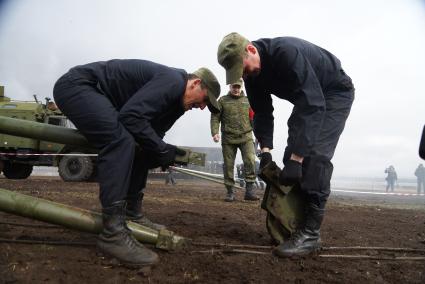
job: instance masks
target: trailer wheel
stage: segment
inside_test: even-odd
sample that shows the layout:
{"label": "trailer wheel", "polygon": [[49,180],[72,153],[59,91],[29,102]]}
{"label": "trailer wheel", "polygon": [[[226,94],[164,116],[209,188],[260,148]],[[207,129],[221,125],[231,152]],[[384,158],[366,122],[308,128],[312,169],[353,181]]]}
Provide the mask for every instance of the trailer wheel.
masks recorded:
{"label": "trailer wheel", "polygon": [[7,161],[4,164],[3,173],[6,178],[11,179],[24,179],[28,178],[31,174],[33,170],[33,165],[27,164],[15,163],[11,163]]}
{"label": "trailer wheel", "polygon": [[[61,178],[65,181],[73,182],[86,181],[92,176],[94,169],[94,165],[90,157],[84,156],[64,156],[60,161],[58,167],[59,174]],[[71,154],[82,154],[80,153],[72,152]]]}
{"label": "trailer wheel", "polygon": [[95,163],[94,162],[94,166],[92,174],[88,179],[87,181],[90,182],[97,182],[98,180],[97,164]]}

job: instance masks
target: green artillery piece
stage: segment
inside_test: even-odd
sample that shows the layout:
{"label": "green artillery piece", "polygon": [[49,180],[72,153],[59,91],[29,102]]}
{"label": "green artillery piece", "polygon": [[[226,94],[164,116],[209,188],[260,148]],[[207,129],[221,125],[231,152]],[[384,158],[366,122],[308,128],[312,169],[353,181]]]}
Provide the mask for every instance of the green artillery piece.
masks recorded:
{"label": "green artillery piece", "polygon": [[[56,156],[49,155],[55,153],[68,154],[71,150],[66,145],[52,142],[13,136],[0,133],[0,152],[4,153],[0,158],[0,170],[2,170],[5,177],[9,179],[25,179],[31,175],[34,166],[56,166],[63,156]],[[34,95],[34,101],[22,101],[14,100],[4,95],[4,86],[0,86],[0,116],[12,117],[47,124],[51,124],[63,126],[70,126],[70,123],[65,116],[49,98],[45,98],[45,103],[39,101],[36,95]],[[57,171],[62,172],[63,167],[59,167]],[[44,155],[27,155],[36,153]]]}
{"label": "green artillery piece", "polygon": [[[75,129],[68,128],[25,120],[0,116],[0,133],[17,136],[30,138],[77,146],[88,148],[90,148],[89,144],[85,137]],[[176,163],[184,165],[191,164],[202,166],[205,166],[205,158],[206,154],[202,153],[194,152],[186,148],[182,148],[186,151],[186,155],[182,156],[176,156]]]}
{"label": "green artillery piece", "polygon": [[259,176],[265,181],[267,185],[261,205],[262,209],[267,211],[266,225],[269,233],[273,240],[277,243],[281,243],[290,237],[304,220],[305,216],[304,207],[305,209],[305,203],[301,195],[299,185],[291,186],[283,186],[279,184],[279,174],[281,170],[276,164],[275,162],[271,162],[262,169],[261,168]]}
{"label": "green artillery piece", "polygon": [[[62,204],[18,193],[3,189],[0,189],[0,210],[5,212],[54,224],[81,231],[99,234],[102,229],[102,219],[101,214],[94,212],[69,206]],[[166,250],[177,250],[182,248],[190,241],[167,230],[163,230],[157,231],[133,222],[128,222],[128,226],[135,238],[141,242],[155,245],[158,248]]]}
{"label": "green artillery piece", "polygon": [[[0,210],[14,214],[64,226],[70,228],[87,232],[98,233],[102,230],[102,225],[101,214],[72,207],[57,203],[1,189],[0,190]],[[0,116],[0,133],[16,136],[60,143],[82,147],[90,149],[90,145],[84,136],[74,129],[24,120]],[[181,248],[189,241],[167,230],[156,231],[129,221],[129,226],[137,240],[144,242],[154,244],[159,248],[168,250]],[[194,152],[189,149],[185,149],[186,155],[176,157],[176,164],[193,164],[203,166],[205,165],[205,154]]]}

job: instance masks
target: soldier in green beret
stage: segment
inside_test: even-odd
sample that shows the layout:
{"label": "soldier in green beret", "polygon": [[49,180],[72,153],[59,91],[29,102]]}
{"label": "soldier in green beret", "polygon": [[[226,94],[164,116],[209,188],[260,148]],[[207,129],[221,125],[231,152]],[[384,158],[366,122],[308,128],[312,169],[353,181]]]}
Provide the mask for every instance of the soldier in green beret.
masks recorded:
{"label": "soldier in green beret", "polygon": [[256,179],[255,172],[255,153],[252,135],[252,127],[249,118],[249,102],[242,89],[243,82],[240,78],[236,83],[230,85],[230,89],[227,95],[221,97],[218,101],[220,108],[220,113],[211,113],[211,135],[216,143],[220,141],[219,127],[221,122],[222,144],[222,150],[224,161],[224,177],[227,193],[225,201],[230,202],[235,201],[234,187],[234,166],[237,150],[240,149],[244,165],[246,189],[244,199],[250,201],[260,200],[255,194],[253,185]]}

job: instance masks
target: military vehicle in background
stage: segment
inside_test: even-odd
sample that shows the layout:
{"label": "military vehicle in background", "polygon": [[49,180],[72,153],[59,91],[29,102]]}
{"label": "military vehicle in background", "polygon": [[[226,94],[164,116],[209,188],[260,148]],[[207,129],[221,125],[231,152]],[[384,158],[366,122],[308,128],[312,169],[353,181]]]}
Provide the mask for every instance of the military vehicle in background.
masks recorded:
{"label": "military vehicle in background", "polygon": [[[86,181],[94,179],[96,174],[96,156],[85,156],[82,154],[96,154],[93,151],[82,147],[60,144],[41,140],[8,135],[0,133],[0,172],[3,172],[4,176],[10,179],[25,179],[31,175],[34,166],[57,166],[59,174],[64,181]],[[4,95],[4,86],[0,86],[0,116],[8,117],[71,128],[75,128],[72,124],[61,112],[54,103],[47,97],[45,103],[40,102],[35,95],[33,101],[18,101],[12,100]]]}

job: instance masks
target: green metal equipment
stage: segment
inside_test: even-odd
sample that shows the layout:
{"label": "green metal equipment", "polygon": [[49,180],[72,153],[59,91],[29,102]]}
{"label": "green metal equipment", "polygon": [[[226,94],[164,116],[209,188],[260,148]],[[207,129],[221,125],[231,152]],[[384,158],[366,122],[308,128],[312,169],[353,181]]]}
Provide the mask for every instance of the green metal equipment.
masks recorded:
{"label": "green metal equipment", "polygon": [[[86,138],[75,130],[73,125],[49,98],[42,104],[34,94],[35,101],[21,101],[13,100],[4,95],[4,86],[0,86],[0,117],[1,121],[0,132],[0,170],[8,179],[24,179],[30,176],[34,166],[57,166],[60,177],[65,181],[92,181],[96,179],[97,171],[97,150],[89,146]],[[194,152],[186,148],[187,156],[179,157],[176,163],[185,164],[205,165],[205,154]]]}
{"label": "green metal equipment", "polygon": [[[17,215],[55,224],[82,231],[94,233],[99,233],[102,228],[102,221],[101,214],[33,197],[2,189],[0,189],[0,210]],[[0,133],[4,134],[65,144],[90,149],[90,145],[83,135],[79,133],[76,129],[67,128],[54,125],[50,125],[32,121],[0,116]],[[142,242],[154,244],[158,248],[169,250],[180,249],[190,241],[169,231],[165,230],[156,231],[129,221],[128,225],[136,239]],[[184,148],[186,152],[186,156],[176,156],[176,164],[193,164],[201,166],[205,165],[205,153],[194,152],[189,149]]]}
{"label": "green metal equipment", "polygon": [[[17,136],[38,139],[42,139],[48,141],[83,147],[90,149],[89,143],[84,136],[75,129],[67,128],[59,126],[43,124],[41,123],[30,121],[7,117],[0,116],[0,133]],[[186,156],[176,156],[176,163],[184,165],[191,164],[202,166],[205,166],[205,154],[192,151],[190,149],[182,147],[186,152]]]}
{"label": "green metal equipment", "polygon": [[275,162],[271,162],[262,169],[261,168],[259,176],[265,181],[267,185],[261,205],[262,209],[267,211],[266,223],[267,229],[274,242],[278,244],[288,239],[303,222],[305,217],[305,203],[300,190],[299,185],[291,186],[284,186],[279,184],[279,174],[281,170],[276,164]]}
{"label": "green metal equipment", "polygon": [[[291,186],[283,186],[279,184],[279,174],[281,170],[276,164],[275,162],[271,162],[262,169],[261,168],[259,176],[265,181],[267,185],[261,205],[262,209],[267,210],[266,225],[267,229],[271,237],[276,244],[282,243],[283,241],[288,239],[303,222],[305,217],[305,203],[300,191],[299,185]],[[190,170],[176,167],[171,167],[175,171],[217,183],[224,184],[223,177],[213,174]],[[234,186],[237,188],[244,189],[240,187]]]}
{"label": "green metal equipment", "polygon": [[[206,180],[216,183],[225,185],[224,184],[224,177],[221,175],[214,174],[203,172],[188,169],[177,167],[173,167],[172,165],[171,169],[177,172],[178,172],[191,176],[197,177]],[[243,189],[245,189],[241,187],[234,184],[234,188]]]}
{"label": "green metal equipment", "polygon": [[[50,155],[60,153],[69,153],[73,151],[63,144],[54,143],[40,139],[34,139],[8,135],[0,133],[0,167],[6,177],[10,179],[24,179],[31,175],[34,166],[56,166],[62,157]],[[30,121],[38,122],[46,125],[50,124],[71,127],[70,122],[48,97],[45,103],[39,101],[34,94],[35,101],[21,101],[13,100],[8,97],[4,96],[4,86],[0,86],[0,117],[8,117],[17,118]]]}
{"label": "green metal equipment", "polygon": [[[9,213],[38,220],[41,221],[63,226],[68,228],[86,232],[98,234],[102,229],[102,218],[100,213],[77,208],[54,202],[22,194],[4,189],[0,189],[0,210]],[[128,222],[128,226],[135,238],[141,242],[155,245],[158,248],[166,250],[177,250],[182,248],[189,243],[190,240],[177,235],[170,231],[166,230],[157,231],[133,222]]]}

